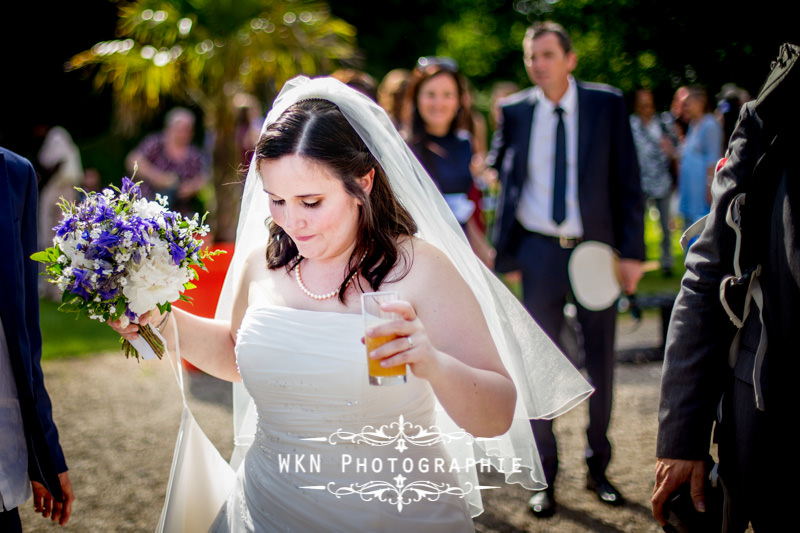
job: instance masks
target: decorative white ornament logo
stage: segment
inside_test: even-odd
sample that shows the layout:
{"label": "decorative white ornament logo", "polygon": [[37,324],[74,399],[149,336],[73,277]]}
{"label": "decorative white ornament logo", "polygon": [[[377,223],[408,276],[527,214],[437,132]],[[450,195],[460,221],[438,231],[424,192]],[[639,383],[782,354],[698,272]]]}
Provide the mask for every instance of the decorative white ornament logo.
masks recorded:
{"label": "decorative white ornament logo", "polygon": [[[325,489],[338,498],[357,493],[363,501],[371,501],[376,500],[397,506],[398,512],[402,512],[404,506],[423,500],[436,501],[444,494],[454,495],[462,498],[472,490],[472,484],[466,483],[467,489],[445,483],[436,483],[428,481],[415,481],[407,485],[404,485],[406,478],[400,474],[393,478],[395,485],[382,481],[373,481],[361,484],[356,483],[336,488],[334,483],[330,483],[326,486],[320,487],[302,487],[300,488]],[[495,487],[478,487],[482,488],[497,488]]]}
{"label": "decorative white ornament logo", "polygon": [[[408,449],[407,442],[417,446],[431,446],[441,443],[449,443],[456,440],[467,439],[467,444],[471,444],[475,441],[473,436],[463,430],[452,433],[444,433],[435,425],[428,428],[407,422],[401,413],[397,421],[376,428],[370,425],[364,426],[359,433],[346,432],[340,429],[326,437],[306,438],[301,440],[318,441],[327,441],[334,446],[339,442],[348,442],[354,444],[368,444],[372,446],[387,446],[397,442],[395,449],[401,453]],[[410,433],[416,429],[415,435]]]}
{"label": "decorative white ornament logo", "polygon": [[[393,478],[394,484],[384,481],[372,481],[336,487],[336,483],[331,482],[326,485],[302,486],[300,489],[325,490],[338,498],[356,494],[364,501],[378,501],[388,503],[397,507],[398,512],[402,512],[404,506],[424,500],[437,502],[443,494],[463,498],[473,490],[495,489],[500,487],[476,485],[466,481],[462,486],[419,480],[406,484],[407,477],[399,474]],[[435,425],[427,428],[407,421],[400,415],[397,421],[376,428],[370,425],[364,426],[359,433],[347,432],[340,429],[326,437],[314,437],[301,439],[309,441],[326,442],[332,445],[339,443],[364,444],[380,447],[394,445],[394,449],[402,454],[409,449],[409,444],[416,446],[430,446],[465,439],[467,444],[472,444],[476,439],[464,430],[448,433],[443,432]]]}

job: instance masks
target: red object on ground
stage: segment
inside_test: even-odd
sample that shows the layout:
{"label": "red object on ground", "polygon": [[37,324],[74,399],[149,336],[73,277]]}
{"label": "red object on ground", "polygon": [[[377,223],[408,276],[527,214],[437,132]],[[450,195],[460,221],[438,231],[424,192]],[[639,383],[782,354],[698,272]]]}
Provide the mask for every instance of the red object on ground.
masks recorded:
{"label": "red object on ground", "polygon": [[[223,250],[227,252],[204,261],[205,266],[208,270],[196,269],[199,277],[193,281],[196,287],[185,292],[185,296],[192,297],[191,301],[178,300],[171,305],[187,311],[198,316],[209,318],[214,317],[221,290],[233,253],[234,247],[233,243],[222,242],[209,245],[209,250]],[[197,368],[184,360],[183,364],[187,371],[201,372]]]}

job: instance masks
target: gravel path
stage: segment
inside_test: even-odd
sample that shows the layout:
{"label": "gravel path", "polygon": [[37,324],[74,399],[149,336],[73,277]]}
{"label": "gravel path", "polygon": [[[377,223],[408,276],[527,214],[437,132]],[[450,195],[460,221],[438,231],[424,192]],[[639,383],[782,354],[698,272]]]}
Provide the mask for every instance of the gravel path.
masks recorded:
{"label": "gravel path", "polygon": [[[89,532],[132,532],[153,531],[160,515],[180,419],[181,401],[175,379],[167,362],[135,362],[115,352],[88,357],[45,362],[44,370],[77,498],[70,523],[62,531]],[[660,361],[647,362],[649,349],[659,344],[660,326],[654,318],[635,327],[629,320],[620,321],[618,346],[621,358],[616,371],[617,390],[610,433],[615,452],[608,474],[629,501],[623,508],[610,508],[599,503],[595,496],[584,488],[585,468],[582,458],[585,445],[586,408],[585,403],[559,419],[555,425],[561,452],[561,468],[555,489],[560,512],[553,518],[538,521],[526,508],[530,492],[516,485],[483,492],[485,512],[474,521],[478,532],[661,532],[649,513],[649,499],[652,488]],[[230,385],[201,374],[192,374],[188,381],[188,403],[200,425],[225,458],[232,452]],[[26,532],[53,531],[53,524],[33,514],[30,503],[21,510]],[[482,485],[502,485],[496,475],[483,475]]]}

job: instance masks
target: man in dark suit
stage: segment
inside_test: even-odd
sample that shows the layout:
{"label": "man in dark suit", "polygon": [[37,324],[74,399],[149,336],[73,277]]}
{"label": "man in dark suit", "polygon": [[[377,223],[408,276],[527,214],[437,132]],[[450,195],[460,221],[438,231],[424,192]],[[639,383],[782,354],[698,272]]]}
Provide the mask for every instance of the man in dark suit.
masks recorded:
{"label": "man in dark suit", "polygon": [[[619,255],[619,271],[624,292],[633,293],[641,276],[641,262],[644,258],[643,221],[643,201],[637,160],[624,101],[619,91],[607,86],[578,82],[570,75],[578,62],[567,33],[557,23],[545,22],[530,27],[523,42],[524,60],[529,77],[535,86],[507,98],[502,107],[502,121],[494,136],[489,162],[498,170],[501,187],[494,238],[496,250],[495,268],[500,272],[521,271],[524,306],[558,345],[564,321],[564,305],[573,298],[567,267],[573,248],[583,240],[599,241],[613,247]],[[608,481],[605,474],[612,453],[607,434],[612,402],[613,360],[616,307],[594,312],[577,305],[577,317],[584,341],[585,368],[595,391],[589,402],[587,489],[595,490],[603,502],[616,506],[624,502],[620,494]],[[557,446],[550,421],[534,420],[532,426],[549,487],[533,495],[529,506],[537,517],[550,516],[555,511],[554,484],[558,467]]]}
{"label": "man in dark suit", "polygon": [[0,532],[22,531],[17,507],[33,494],[34,508],[44,516],[63,524],[67,524],[74,498],[66,464],[52,417],[51,403],[45,387],[40,363],[41,351],[41,336],[39,323],[38,268],[29,256],[37,250],[37,183],[34,168],[28,160],[0,146],[0,249],[4,252],[0,265],[0,396]]}
{"label": "man in dark suit", "polygon": [[[703,230],[686,254],[686,271],[669,325],[661,387],[655,486],[651,502],[654,516],[660,522],[705,520],[724,524],[715,531],[744,532],[750,524],[755,532],[787,531],[796,527],[797,483],[800,472],[796,458],[797,441],[791,435],[798,411],[797,392],[800,363],[797,334],[800,314],[800,164],[795,153],[800,142],[798,92],[800,88],[800,46],[783,44],[782,49],[757,99],[744,105],[729,143],[726,162],[718,168],[712,184],[712,205]],[[724,491],[723,512],[714,507],[714,491],[704,492],[712,435],[717,447],[719,462],[718,472]],[[688,483],[694,508],[705,514],[682,513],[679,504],[671,515],[665,504],[683,483]],[[733,230],[739,217],[740,231]]]}

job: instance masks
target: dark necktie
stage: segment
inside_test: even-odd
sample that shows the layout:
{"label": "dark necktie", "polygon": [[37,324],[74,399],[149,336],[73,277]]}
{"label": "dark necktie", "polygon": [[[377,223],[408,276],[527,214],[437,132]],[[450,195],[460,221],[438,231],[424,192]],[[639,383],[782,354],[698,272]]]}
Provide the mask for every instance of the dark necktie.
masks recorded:
{"label": "dark necktie", "polygon": [[563,116],[564,110],[557,106],[554,111],[558,116],[557,120],[555,149],[554,170],[552,211],[552,218],[556,224],[561,224],[566,217],[566,137]]}

